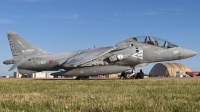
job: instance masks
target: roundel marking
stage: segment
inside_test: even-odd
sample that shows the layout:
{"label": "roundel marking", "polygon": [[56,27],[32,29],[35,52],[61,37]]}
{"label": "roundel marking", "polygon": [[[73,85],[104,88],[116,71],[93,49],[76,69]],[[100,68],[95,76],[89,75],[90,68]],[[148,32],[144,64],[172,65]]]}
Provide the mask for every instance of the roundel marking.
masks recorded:
{"label": "roundel marking", "polygon": [[49,64],[52,64],[53,62],[53,60],[49,60]]}

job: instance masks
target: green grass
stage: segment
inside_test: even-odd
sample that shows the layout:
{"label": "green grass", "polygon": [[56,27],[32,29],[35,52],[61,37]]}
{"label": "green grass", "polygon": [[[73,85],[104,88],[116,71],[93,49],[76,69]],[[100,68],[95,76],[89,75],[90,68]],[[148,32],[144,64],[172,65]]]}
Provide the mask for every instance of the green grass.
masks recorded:
{"label": "green grass", "polygon": [[89,112],[121,112],[126,111],[135,112],[139,112],[143,111],[148,112],[165,112],[169,111],[178,112],[184,112],[186,111],[191,112],[196,111],[200,111],[200,80],[160,80],[156,81],[150,80],[82,80],[78,81],[74,80],[0,80],[0,112],[6,111],[25,112],[39,112],[48,111],[63,112],[61,111],[74,112],[82,111]]}

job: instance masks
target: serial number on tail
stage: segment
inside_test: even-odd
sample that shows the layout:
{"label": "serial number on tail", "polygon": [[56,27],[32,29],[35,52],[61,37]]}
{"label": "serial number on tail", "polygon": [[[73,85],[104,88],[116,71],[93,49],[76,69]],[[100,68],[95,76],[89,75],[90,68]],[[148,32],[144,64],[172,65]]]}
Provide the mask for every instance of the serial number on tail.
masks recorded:
{"label": "serial number on tail", "polygon": [[22,50],[22,53],[27,52],[34,52],[34,49],[25,49],[27,50]]}

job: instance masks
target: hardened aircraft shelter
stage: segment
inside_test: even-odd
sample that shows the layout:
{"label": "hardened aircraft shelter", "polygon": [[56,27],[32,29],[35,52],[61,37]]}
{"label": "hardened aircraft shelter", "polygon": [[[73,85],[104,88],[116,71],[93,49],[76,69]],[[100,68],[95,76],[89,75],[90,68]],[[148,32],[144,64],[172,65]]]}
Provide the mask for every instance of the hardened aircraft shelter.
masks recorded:
{"label": "hardened aircraft shelter", "polygon": [[149,74],[150,77],[168,77],[172,76],[173,77],[182,75],[180,76],[186,76],[186,72],[192,71],[189,69],[189,68],[182,64],[178,63],[158,63],[156,64],[155,64],[153,68],[151,70]]}

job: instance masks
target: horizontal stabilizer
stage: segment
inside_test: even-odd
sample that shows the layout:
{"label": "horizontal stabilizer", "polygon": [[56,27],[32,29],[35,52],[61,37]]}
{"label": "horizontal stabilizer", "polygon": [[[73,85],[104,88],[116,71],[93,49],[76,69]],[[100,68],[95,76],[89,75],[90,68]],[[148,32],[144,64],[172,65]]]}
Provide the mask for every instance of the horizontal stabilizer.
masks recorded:
{"label": "horizontal stabilizer", "polygon": [[16,68],[27,61],[33,57],[28,57],[26,58],[25,58],[14,64],[9,70],[10,71]]}

